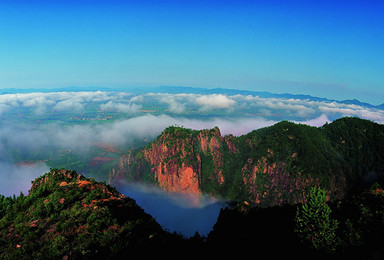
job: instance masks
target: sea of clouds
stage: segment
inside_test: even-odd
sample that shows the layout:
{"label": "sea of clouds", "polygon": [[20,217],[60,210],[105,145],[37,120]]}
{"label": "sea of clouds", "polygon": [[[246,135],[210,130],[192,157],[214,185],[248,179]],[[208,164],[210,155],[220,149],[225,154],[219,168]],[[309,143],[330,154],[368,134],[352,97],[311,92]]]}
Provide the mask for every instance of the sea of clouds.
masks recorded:
{"label": "sea of clouds", "polygon": [[[8,166],[1,167],[0,172],[2,177],[13,175],[21,170],[19,165],[13,171],[10,167],[15,164],[7,153],[7,149],[16,147],[30,153],[36,153],[45,149],[71,149],[80,153],[86,153],[93,143],[99,142],[126,146],[138,139],[153,139],[171,124],[193,129],[205,129],[218,126],[223,135],[232,134],[238,136],[259,128],[272,125],[282,118],[317,127],[343,116],[355,116],[384,124],[384,111],[380,109],[336,102],[316,101],[298,99],[270,98],[248,95],[199,94],[183,93],[178,94],[154,93],[135,94],[122,92],[88,91],[83,92],[20,93],[0,95],[0,161]],[[127,118],[102,124],[83,123],[66,125],[57,120],[53,123],[42,121],[35,123],[15,120],[17,113],[31,113],[38,119],[52,113],[80,113],[91,104],[99,112],[115,112],[124,114]],[[151,106],[164,108],[161,112],[151,113],[144,110]]]}

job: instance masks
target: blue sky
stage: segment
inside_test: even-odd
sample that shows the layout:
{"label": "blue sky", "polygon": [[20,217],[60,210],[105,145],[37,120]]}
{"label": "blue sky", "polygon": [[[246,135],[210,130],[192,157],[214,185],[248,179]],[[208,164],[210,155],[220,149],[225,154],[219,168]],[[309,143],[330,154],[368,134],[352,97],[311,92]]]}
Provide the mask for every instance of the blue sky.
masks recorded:
{"label": "blue sky", "polygon": [[384,1],[224,1],[82,1],[12,1],[2,0],[0,4],[0,88],[43,88],[75,86],[152,86],[171,85],[215,88],[217,87],[247,89],[280,93],[300,93],[339,99],[357,99],[375,104],[384,104]]}

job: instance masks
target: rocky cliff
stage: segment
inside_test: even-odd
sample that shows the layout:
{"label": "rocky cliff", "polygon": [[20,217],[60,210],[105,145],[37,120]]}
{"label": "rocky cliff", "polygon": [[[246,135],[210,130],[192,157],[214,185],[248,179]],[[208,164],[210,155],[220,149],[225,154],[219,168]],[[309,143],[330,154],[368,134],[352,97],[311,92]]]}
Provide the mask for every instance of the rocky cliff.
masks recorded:
{"label": "rocky cliff", "polygon": [[[201,194],[205,193],[226,198],[232,200],[244,200],[248,203],[266,206],[301,202],[305,200],[305,195],[311,186],[321,186],[328,190],[330,198],[342,198],[350,187],[351,181],[369,172],[381,172],[384,168],[384,157],[376,152],[382,151],[384,146],[384,135],[383,126],[366,120],[345,118],[320,128],[307,126],[284,121],[267,128],[259,129],[242,136],[236,137],[231,135],[222,136],[218,127],[199,131],[177,127],[170,127],[166,129],[151,143],[140,150],[133,150],[120,158],[119,167],[111,172],[109,181],[115,183],[123,180],[155,183],[165,191]],[[362,138],[370,139],[363,142],[360,148],[371,154],[369,159],[364,159],[351,157],[352,150],[336,145],[353,130],[359,129],[365,134]],[[365,160],[371,164],[360,173],[344,164],[354,160]],[[340,132],[340,125],[344,127],[346,123],[351,129]],[[336,137],[336,133],[342,135]]]}

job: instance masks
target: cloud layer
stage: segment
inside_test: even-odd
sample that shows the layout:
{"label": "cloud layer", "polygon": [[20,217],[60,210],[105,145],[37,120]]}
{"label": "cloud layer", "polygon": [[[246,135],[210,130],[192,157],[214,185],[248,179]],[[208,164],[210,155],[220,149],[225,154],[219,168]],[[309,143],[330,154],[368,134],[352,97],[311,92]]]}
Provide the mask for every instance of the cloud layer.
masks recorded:
{"label": "cloud layer", "polygon": [[[69,92],[10,94],[0,95],[0,107],[1,115],[0,127],[0,159],[5,157],[8,146],[21,147],[34,153],[50,147],[66,148],[71,147],[84,153],[93,142],[101,142],[128,145],[138,139],[154,138],[165,128],[171,125],[177,125],[195,129],[204,129],[218,126],[224,135],[228,134],[241,135],[262,127],[269,126],[281,120],[289,120],[315,126],[319,126],[343,116],[356,116],[382,123],[384,122],[384,110],[334,102],[314,101],[298,99],[268,98],[248,95],[236,95],[228,96],[220,94],[203,95],[199,94],[178,94],[152,93],[137,95],[126,93],[96,91],[98,92]],[[92,116],[100,118],[100,113],[104,116],[113,112],[106,123],[91,123]],[[120,113],[125,116],[116,117],[116,113]],[[84,113],[90,114],[85,117]]]}
{"label": "cloud layer", "polygon": [[308,120],[325,115],[331,120],[344,116],[355,116],[375,121],[380,123],[384,123],[384,111],[379,109],[360,106],[353,104],[346,104],[337,102],[313,101],[300,99],[270,98],[248,95],[236,95],[210,94],[206,95],[185,93],[176,94],[158,93],[150,93],[138,95],[120,92],[109,92],[98,91],[94,92],[64,92],[8,94],[0,95],[0,115],[4,116],[8,113],[12,112],[15,108],[24,109],[37,115],[45,115],[54,112],[82,112],[90,107],[101,112],[116,112],[139,117],[143,110],[156,110],[160,113],[173,114],[193,113],[197,116],[201,113],[214,115],[244,117],[258,116],[270,120]]}

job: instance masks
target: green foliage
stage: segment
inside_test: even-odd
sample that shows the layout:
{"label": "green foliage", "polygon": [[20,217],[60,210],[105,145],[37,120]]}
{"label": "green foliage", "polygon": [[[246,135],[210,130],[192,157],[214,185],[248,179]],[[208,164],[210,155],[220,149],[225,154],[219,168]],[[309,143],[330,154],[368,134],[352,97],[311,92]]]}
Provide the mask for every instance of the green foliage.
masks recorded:
{"label": "green foliage", "polygon": [[0,218],[4,217],[6,213],[6,212],[10,211],[15,201],[15,199],[11,197],[6,197],[2,195],[0,195]]}
{"label": "green foliage", "polygon": [[298,207],[296,215],[296,231],[297,233],[304,243],[308,244],[318,250],[329,252],[333,252],[336,250],[337,242],[336,231],[338,227],[338,221],[331,218],[331,208],[326,204],[327,198],[326,191],[320,188],[312,188],[305,204],[299,207]]}
{"label": "green foliage", "polygon": [[[382,246],[384,242],[384,191],[378,183],[374,183],[371,188],[353,195],[341,203],[336,212],[340,221],[340,226],[341,230],[340,235],[342,242],[343,249],[346,251],[357,248],[364,253],[360,257],[365,257],[368,253],[371,254],[379,253],[384,256],[384,250]],[[358,253],[354,253],[357,257]]]}
{"label": "green foliage", "polygon": [[151,171],[151,167],[150,163],[146,160],[142,151],[133,150],[128,153],[128,160],[130,163],[129,167],[126,168],[126,180],[129,181],[140,181],[148,183],[155,183],[155,179],[154,176]]}
{"label": "green foliage", "polygon": [[267,156],[268,150],[273,152],[273,155],[270,159],[271,162],[288,161],[292,159],[292,155],[296,153],[298,157],[291,166],[291,169],[295,168],[311,175],[322,178],[329,176],[331,167],[336,164],[339,157],[324,134],[318,128],[305,125],[296,124],[291,122],[283,121],[272,126],[256,130],[242,137],[244,144],[249,144],[243,148],[248,158]]}
{"label": "green foliage", "polygon": [[17,197],[7,198],[0,196],[0,259],[57,259],[71,255],[75,258],[87,259],[96,257],[100,258],[112,257],[119,248],[115,245],[125,245],[126,249],[149,245],[153,242],[150,237],[153,233],[164,237],[166,234],[150,215],[146,214],[132,199],[124,197],[114,188],[103,183],[97,182],[92,179],[87,179],[73,171],[51,169],[50,172],[38,178],[33,182],[31,190],[28,196],[21,195]]}
{"label": "green foliage", "polygon": [[355,180],[359,177],[361,177],[368,173],[376,173],[384,171],[384,125],[379,124],[366,120],[353,117],[344,117],[322,127],[322,130],[326,136],[331,142],[332,146],[338,151],[342,160],[340,167],[350,180]]}

